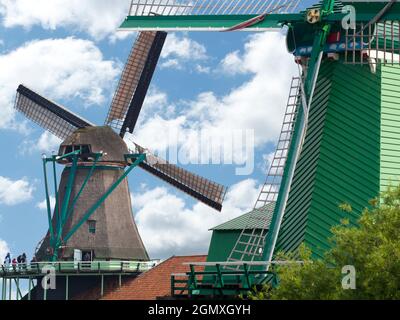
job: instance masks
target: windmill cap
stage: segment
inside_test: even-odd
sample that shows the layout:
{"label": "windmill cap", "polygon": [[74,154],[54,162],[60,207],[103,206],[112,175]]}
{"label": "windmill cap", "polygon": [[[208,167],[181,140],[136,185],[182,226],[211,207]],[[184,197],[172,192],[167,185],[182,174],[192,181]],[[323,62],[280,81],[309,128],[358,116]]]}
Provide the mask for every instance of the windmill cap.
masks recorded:
{"label": "windmill cap", "polygon": [[78,129],[61,143],[58,155],[61,156],[77,149],[75,147],[82,147],[89,148],[89,152],[94,153],[102,153],[103,155],[98,162],[107,162],[126,163],[124,155],[128,153],[128,149],[123,139],[108,126],[92,126]]}

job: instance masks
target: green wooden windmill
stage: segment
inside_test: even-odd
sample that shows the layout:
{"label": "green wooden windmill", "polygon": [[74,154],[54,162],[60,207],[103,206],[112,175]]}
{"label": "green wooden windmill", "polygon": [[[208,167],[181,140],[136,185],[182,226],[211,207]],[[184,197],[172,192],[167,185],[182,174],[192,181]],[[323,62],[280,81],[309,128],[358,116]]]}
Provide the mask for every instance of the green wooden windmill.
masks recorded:
{"label": "green wooden windmill", "polygon": [[[224,240],[210,248],[210,252],[218,249],[219,254],[213,256],[217,279],[211,286],[222,289],[229,273],[249,270],[260,261],[265,264],[261,267],[268,269],[277,250],[295,251],[302,242],[310,247],[314,257],[319,258],[329,247],[330,229],[346,216],[354,225],[364,206],[391,183],[396,183],[400,174],[400,126],[398,121],[400,116],[400,58],[399,33],[400,5],[394,1],[344,1],[324,0],[313,5],[311,1],[263,0],[202,0],[192,1],[164,0],[150,1],[132,1],[130,13],[121,26],[121,30],[210,31],[260,31],[287,28],[287,46],[300,67],[299,77],[294,79],[291,86],[286,112],[278,145],[264,186],[252,212],[243,224],[234,244],[225,247]],[[351,204],[354,210],[350,215],[339,210],[339,204],[344,202]],[[199,288],[196,273],[190,276],[192,288]]]}

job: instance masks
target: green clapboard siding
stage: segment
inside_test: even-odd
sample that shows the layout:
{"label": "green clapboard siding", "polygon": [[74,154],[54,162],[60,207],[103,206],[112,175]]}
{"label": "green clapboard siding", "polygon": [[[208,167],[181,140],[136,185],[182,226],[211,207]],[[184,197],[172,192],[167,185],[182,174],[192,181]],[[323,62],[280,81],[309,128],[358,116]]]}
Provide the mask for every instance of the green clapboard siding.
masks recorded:
{"label": "green clapboard siding", "polygon": [[241,230],[214,230],[212,234],[207,260],[209,262],[215,262],[226,261],[238,238],[240,236]]}
{"label": "green clapboard siding", "polygon": [[259,209],[251,211],[226,222],[215,227],[211,230],[237,230],[241,231],[246,228],[251,229],[264,229],[267,225],[269,229],[269,227],[275,206],[275,203],[269,203]]}
{"label": "green clapboard siding", "polygon": [[[274,203],[270,203],[261,208],[262,211],[256,210],[251,211],[226,222],[211,229],[213,231],[209,249],[207,261],[209,262],[222,261],[226,261],[234,247],[244,228],[248,228],[247,233],[251,234],[253,229],[256,229],[256,234],[261,234],[261,229],[265,228],[266,223],[269,227],[275,205]],[[240,241],[246,242],[250,239],[246,236],[242,236]],[[245,249],[245,245],[240,245],[235,249],[241,250]],[[266,220],[254,219],[256,217],[262,217]]]}
{"label": "green clapboard siding", "polygon": [[394,185],[399,184],[400,180],[400,67],[388,65],[386,66],[382,66],[382,70],[381,111],[381,161],[380,168],[381,172],[380,181],[380,186],[382,192],[390,185]]}
{"label": "green clapboard siding", "polygon": [[[331,227],[339,224],[342,218],[349,218],[351,223],[355,224],[363,208],[379,193],[380,181],[380,71],[372,75],[369,66],[357,66],[345,65],[339,62],[325,61],[321,67],[314,98],[310,111],[308,130],[295,173],[275,252],[296,250],[303,241],[310,248],[315,258],[321,257],[330,246]],[[351,204],[354,210],[351,214],[342,211],[337,207],[344,202]]]}

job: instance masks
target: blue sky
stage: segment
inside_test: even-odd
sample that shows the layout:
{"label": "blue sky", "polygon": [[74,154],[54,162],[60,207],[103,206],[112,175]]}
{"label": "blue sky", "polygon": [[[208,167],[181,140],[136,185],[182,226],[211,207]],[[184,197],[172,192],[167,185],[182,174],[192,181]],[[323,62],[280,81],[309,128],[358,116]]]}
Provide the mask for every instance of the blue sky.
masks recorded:
{"label": "blue sky", "polygon": [[[162,140],[165,132],[172,129],[182,131],[182,146],[195,133],[204,130],[229,133],[235,130],[254,129],[255,143],[255,165],[251,174],[242,176],[236,175],[237,165],[187,165],[183,167],[229,187],[223,211],[219,213],[195,201],[142,171],[134,170],[129,179],[136,222],[152,258],[165,258],[173,254],[206,253],[210,235],[208,229],[249,210],[253,205],[259,189],[266,176],[265,168],[271,156],[279,131],[291,78],[298,71],[293,59],[286,51],[283,33],[203,33],[197,32],[169,34],[134,136],[136,140],[149,149],[161,152],[171,146]],[[44,199],[44,193],[41,163],[41,154],[57,149],[57,140],[13,110],[13,101],[18,84],[23,83],[97,124],[103,124],[122,68],[136,35],[119,34],[114,31],[126,14],[129,0],[108,1],[104,0],[37,0],[0,0],[0,142],[1,156],[0,177],[0,255],[9,250],[15,255],[25,252],[31,257],[36,244],[44,235],[47,229],[46,212],[40,204]]]}

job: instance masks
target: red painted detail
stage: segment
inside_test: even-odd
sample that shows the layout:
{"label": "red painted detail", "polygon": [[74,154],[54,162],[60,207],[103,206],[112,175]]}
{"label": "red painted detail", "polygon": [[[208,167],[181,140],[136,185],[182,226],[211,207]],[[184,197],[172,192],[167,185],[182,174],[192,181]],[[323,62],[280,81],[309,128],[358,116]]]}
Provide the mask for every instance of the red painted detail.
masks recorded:
{"label": "red painted detail", "polygon": [[340,32],[336,32],[329,34],[329,35],[327,39],[327,43],[330,44],[339,42],[340,40],[341,35]]}
{"label": "red painted detail", "polygon": [[243,23],[238,24],[224,31],[233,31],[240,30],[246,28],[247,28],[256,24],[263,21],[265,18],[267,14],[263,14],[258,16],[243,22]]}

